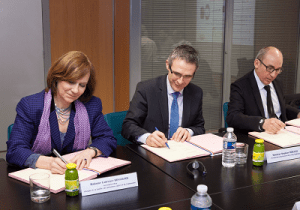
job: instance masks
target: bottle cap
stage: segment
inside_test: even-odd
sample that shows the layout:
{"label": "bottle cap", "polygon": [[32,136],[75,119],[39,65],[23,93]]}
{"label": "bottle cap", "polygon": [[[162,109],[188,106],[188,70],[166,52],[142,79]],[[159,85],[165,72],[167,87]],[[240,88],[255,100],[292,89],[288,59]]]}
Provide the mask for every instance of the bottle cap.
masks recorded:
{"label": "bottle cap", "polygon": [[258,143],[263,143],[265,141],[262,139],[256,139],[255,142]]}
{"label": "bottle cap", "polygon": [[169,207],[161,207],[157,210],[173,210]]}
{"label": "bottle cap", "polygon": [[76,168],[77,165],[74,163],[69,163],[66,165],[67,169],[72,169]]}
{"label": "bottle cap", "polygon": [[197,191],[202,193],[206,193],[208,189],[209,188],[205,185],[201,185],[203,184],[197,186]]}
{"label": "bottle cap", "polygon": [[231,127],[227,127],[227,132],[233,132],[234,130],[235,129]]}

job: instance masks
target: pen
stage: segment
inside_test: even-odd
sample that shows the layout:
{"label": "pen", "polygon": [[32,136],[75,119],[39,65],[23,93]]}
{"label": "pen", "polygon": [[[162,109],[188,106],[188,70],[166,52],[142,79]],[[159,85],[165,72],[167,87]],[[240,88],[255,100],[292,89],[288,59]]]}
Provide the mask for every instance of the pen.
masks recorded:
{"label": "pen", "polygon": [[66,164],[68,164],[68,163],[58,152],[54,149],[53,148],[53,153],[58,157]]}
{"label": "pen", "polygon": [[[280,120],[276,114],[275,113],[275,118],[279,120]],[[284,127],[283,129],[286,129],[286,123]]]}
{"label": "pen", "polygon": [[[167,142],[165,143],[168,148],[170,149],[170,148]],[[159,131],[157,127],[154,128],[156,129],[154,130]]]}

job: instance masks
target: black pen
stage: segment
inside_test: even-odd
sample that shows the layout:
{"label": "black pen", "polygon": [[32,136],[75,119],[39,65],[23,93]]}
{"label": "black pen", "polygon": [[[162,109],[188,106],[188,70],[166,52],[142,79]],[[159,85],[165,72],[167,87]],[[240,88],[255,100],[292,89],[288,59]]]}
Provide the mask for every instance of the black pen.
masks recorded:
{"label": "black pen", "polygon": [[[280,120],[278,116],[275,114],[275,118],[279,120]],[[286,125],[285,123],[284,129],[286,129]]]}
{"label": "black pen", "polygon": [[[168,148],[170,149],[170,148],[167,142],[165,143]],[[159,131],[157,127],[154,128],[156,129],[154,130]]]}
{"label": "black pen", "polygon": [[68,163],[58,152],[54,149],[53,148],[53,153],[58,157],[66,164],[68,164]]}

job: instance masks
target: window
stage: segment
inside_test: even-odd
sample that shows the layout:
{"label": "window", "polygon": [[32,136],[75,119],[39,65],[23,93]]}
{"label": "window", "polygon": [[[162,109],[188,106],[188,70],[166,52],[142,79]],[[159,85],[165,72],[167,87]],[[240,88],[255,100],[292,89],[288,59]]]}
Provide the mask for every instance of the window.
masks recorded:
{"label": "window", "polygon": [[[213,0],[141,0],[140,16],[141,20],[140,52],[141,60],[141,80],[145,80],[166,74],[165,61],[175,46],[184,43],[190,44],[198,50],[200,55],[200,66],[192,82],[202,88],[204,92],[203,105],[203,112],[206,130],[214,131],[222,127],[222,103],[229,100],[229,91],[230,84],[254,68],[253,61],[258,51],[263,47],[273,45],[282,51],[284,58],[283,66],[284,72],[277,77],[283,79],[285,95],[295,93],[296,88],[298,47],[299,0],[288,0],[284,1],[278,0]],[[230,52],[225,55],[224,42],[224,36],[232,42]],[[232,31],[225,35],[225,25],[229,26]],[[232,10],[225,7],[225,2],[233,4]],[[233,18],[232,22],[224,17],[231,13]],[[224,67],[225,62],[230,63],[230,69]],[[230,78],[225,80],[227,73]]]}
{"label": "window", "polygon": [[221,128],[222,81],[223,73],[223,40],[224,26],[224,1],[213,1],[207,0],[203,1],[185,0],[187,1],[177,0],[141,0],[141,7],[141,79],[145,80],[159,76],[159,75],[168,74],[164,63],[175,46],[186,43],[191,45],[198,50],[200,57],[200,64],[198,69],[192,82],[202,88],[204,93],[203,102],[203,114],[205,121],[205,126],[206,130]]}
{"label": "window", "polygon": [[231,72],[231,78],[233,82],[254,68],[253,63],[256,55],[260,49],[266,46],[274,46],[278,48],[282,51],[284,59],[283,64],[284,71],[278,76],[283,81],[285,94],[290,94],[295,93],[296,83],[297,62],[298,50],[298,30],[299,0],[289,0],[285,1],[275,0],[270,1],[268,0],[253,1],[245,0],[235,0],[234,3],[233,28],[233,36],[231,62],[232,71]]}

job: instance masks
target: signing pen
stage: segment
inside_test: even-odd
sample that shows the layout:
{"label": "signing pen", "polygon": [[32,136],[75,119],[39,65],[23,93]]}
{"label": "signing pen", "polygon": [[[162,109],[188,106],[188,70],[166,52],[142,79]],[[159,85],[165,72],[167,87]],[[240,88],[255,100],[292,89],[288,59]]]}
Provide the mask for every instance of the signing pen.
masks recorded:
{"label": "signing pen", "polygon": [[[275,118],[279,120],[280,120],[276,114],[275,113]],[[286,123],[284,127],[283,129],[286,129]]]}
{"label": "signing pen", "polygon": [[68,163],[58,152],[54,149],[53,148],[53,153],[58,157],[66,164],[68,164]]}
{"label": "signing pen", "polygon": [[[168,148],[170,149],[170,148],[167,142],[165,143]],[[154,130],[159,131],[157,127],[154,128],[156,129]]]}

